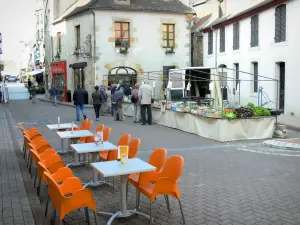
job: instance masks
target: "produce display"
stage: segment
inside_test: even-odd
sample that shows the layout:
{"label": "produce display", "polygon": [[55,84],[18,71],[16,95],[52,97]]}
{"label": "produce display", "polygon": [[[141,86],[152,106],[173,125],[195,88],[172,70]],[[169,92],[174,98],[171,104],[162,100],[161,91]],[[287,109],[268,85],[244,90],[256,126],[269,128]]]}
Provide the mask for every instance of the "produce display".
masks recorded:
{"label": "produce display", "polygon": [[220,109],[216,109],[210,106],[203,106],[193,105],[190,107],[186,104],[182,102],[178,102],[176,103],[172,103],[172,110],[175,111],[183,113],[190,113],[196,115],[198,115],[205,118],[222,118],[222,117],[231,120],[238,118],[244,119],[247,118],[254,117],[258,117],[271,116],[271,113],[269,109],[263,107],[257,106],[256,106],[252,103],[248,103],[247,106],[233,106],[227,105],[224,107],[223,114],[221,107]]}
{"label": "produce display", "polygon": [[[192,102],[184,103],[186,102],[166,102],[166,108],[170,110],[182,113],[190,113],[205,118],[223,118],[230,120],[239,119],[244,119],[254,117],[266,117],[271,116],[271,110],[260,106],[256,106],[252,103],[248,103],[247,106],[238,106],[226,105],[223,110],[223,113],[221,108],[217,109],[210,106],[202,106],[196,105]],[[161,108],[161,101],[156,101],[151,105],[155,108]],[[125,98],[124,101],[125,102],[131,103],[131,101]]]}

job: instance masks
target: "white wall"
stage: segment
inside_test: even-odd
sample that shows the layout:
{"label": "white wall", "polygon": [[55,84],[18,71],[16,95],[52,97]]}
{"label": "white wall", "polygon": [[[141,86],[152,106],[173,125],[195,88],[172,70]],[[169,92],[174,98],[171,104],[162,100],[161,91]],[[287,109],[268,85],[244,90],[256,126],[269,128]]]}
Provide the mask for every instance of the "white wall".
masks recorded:
{"label": "white wall", "polygon": [[[259,47],[255,48],[250,48],[250,18],[240,21],[240,49],[236,51],[232,51],[233,39],[233,25],[226,26],[226,49],[225,53],[219,53],[219,31],[214,31],[214,55],[208,55],[208,49],[207,32],[204,36],[204,66],[215,67],[215,44],[216,32],[218,32],[217,47],[217,65],[224,64],[229,68],[234,68],[233,63],[239,63],[240,71],[243,71],[252,73],[251,61],[258,61],[258,71],[259,75],[278,79],[278,72],[276,69],[276,62],[285,62],[286,66],[285,79],[285,115],[295,114],[295,116],[300,118],[300,108],[298,98],[296,91],[299,87],[300,79],[297,73],[299,61],[299,50],[300,46],[299,41],[300,33],[300,29],[295,29],[298,25],[299,17],[300,1],[292,1],[287,3],[287,38],[286,42],[280,43],[274,43],[275,29],[275,8],[270,9],[259,14]],[[243,81],[241,85],[241,96],[242,104],[246,104],[250,101],[257,104],[257,94],[252,91],[253,82],[249,82]],[[272,101],[276,102],[276,86],[275,82],[264,82],[260,81],[258,85],[263,87],[265,91]],[[240,79],[252,79],[251,75],[240,74]],[[234,72],[229,71],[227,76],[235,77]],[[232,89],[234,82],[232,81],[228,82]],[[275,104],[270,104],[269,107],[275,107]]]}
{"label": "white wall", "polygon": [[[54,25],[52,32],[53,36],[58,32],[62,32],[62,45],[61,60],[67,60],[67,65],[79,62],[87,62],[88,66],[85,69],[85,86],[90,93],[96,83],[98,85],[103,83],[104,75],[107,75],[111,68],[119,66],[126,66],[134,68],[140,73],[151,71],[161,71],[164,66],[170,66],[185,67],[189,65],[189,34],[188,23],[184,15],[155,13],[110,11],[96,11],[96,55],[99,59],[96,63],[96,75],[95,77],[93,59],[85,59],[71,54],[75,51],[75,26],[80,25],[81,33],[81,45],[83,44],[87,35],[89,34],[93,35],[93,15],[89,13],[74,17],[66,21]],[[123,21],[130,21],[131,25],[131,44],[128,55],[120,54],[115,47],[114,38],[114,21]],[[162,46],[162,35],[161,26],[163,22],[175,23],[175,54],[171,55],[166,55],[165,50]],[[74,78],[73,69],[68,68],[68,74],[67,89],[75,90],[73,80]],[[150,75],[149,79],[158,79],[162,73]],[[54,53],[56,53],[56,37],[54,37],[53,42]]]}
{"label": "white wall", "polygon": [[[58,34],[56,33],[61,32],[62,37],[61,38],[61,60],[67,60],[67,88],[73,90],[74,90],[74,81],[73,83],[74,76],[73,69],[68,67],[71,64],[81,62],[87,62],[88,66],[85,69],[85,87],[88,87],[88,91],[91,92],[95,82],[94,77],[92,73],[92,64],[91,59],[85,59],[81,57],[78,57],[72,53],[75,52],[76,40],[75,26],[80,25],[81,35],[81,45],[83,44],[85,39],[87,35],[92,33],[93,24],[92,21],[92,14],[83,14],[85,15],[75,17],[75,18],[62,22],[53,26],[53,34]],[[58,52],[57,51],[57,38],[56,35],[53,39],[53,45],[54,53]]]}
{"label": "white wall", "polygon": [[[132,67],[139,72],[155,71],[159,71],[163,69],[163,66],[170,66],[174,65],[178,67],[184,67],[189,65],[189,44],[189,33],[188,24],[185,19],[185,15],[156,13],[136,12],[112,12],[96,12],[97,28],[96,36],[98,53],[100,59],[97,63],[97,72],[100,76],[100,82],[103,78],[103,74],[107,74],[108,72],[107,66],[115,67],[116,66],[127,66]],[[121,21],[125,19],[131,21],[131,39],[133,39],[128,55],[125,56],[117,52],[114,41],[109,42],[109,39],[114,39],[114,21]],[[161,46],[162,42],[162,23],[175,23],[175,54],[171,55],[165,55],[165,49]],[[157,79],[152,74],[153,79]]]}

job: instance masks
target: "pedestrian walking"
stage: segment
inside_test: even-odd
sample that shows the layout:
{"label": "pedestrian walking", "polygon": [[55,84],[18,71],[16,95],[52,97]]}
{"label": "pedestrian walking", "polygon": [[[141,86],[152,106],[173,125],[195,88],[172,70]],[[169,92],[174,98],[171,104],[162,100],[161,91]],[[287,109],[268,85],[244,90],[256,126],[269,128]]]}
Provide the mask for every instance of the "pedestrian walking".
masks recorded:
{"label": "pedestrian walking", "polygon": [[141,107],[141,117],[142,123],[140,124],[145,125],[146,123],[146,110],[147,112],[147,122],[150,126],[152,123],[152,111],[151,107],[152,99],[152,86],[149,85],[149,81],[147,80],[145,80],[143,85],[140,87],[139,92],[139,96]]}
{"label": "pedestrian walking", "polygon": [[101,95],[99,90],[99,86],[95,86],[95,90],[92,94],[93,104],[95,112],[96,120],[97,122],[99,119],[99,114],[101,106]]}
{"label": "pedestrian walking", "polygon": [[2,103],[2,89],[0,85],[0,103]]}
{"label": "pedestrian walking", "polygon": [[56,107],[57,105],[56,101],[57,102],[58,89],[54,86],[56,85],[52,84],[52,89],[51,87],[50,94],[52,99],[53,107]]}
{"label": "pedestrian walking", "polygon": [[135,84],[135,88],[132,91],[132,95],[131,100],[133,108],[133,122],[136,123],[140,122],[140,114],[141,110],[139,96],[139,85],[137,84]]}
{"label": "pedestrian walking", "polygon": [[107,99],[106,106],[107,104],[107,111],[110,115],[111,114],[112,106],[111,107],[112,103],[111,99],[112,97],[111,92],[111,88],[112,87],[108,86],[106,91]]}
{"label": "pedestrian walking", "polygon": [[36,96],[38,89],[37,88],[37,84],[36,82],[30,90],[31,97],[32,99],[32,103],[35,104],[36,104]]}
{"label": "pedestrian walking", "polygon": [[32,84],[30,80],[30,78],[28,78],[28,83],[27,81],[28,89],[30,94],[29,99],[32,99],[31,90],[30,92]]}
{"label": "pedestrian walking", "polygon": [[112,102],[114,109],[114,120],[117,121],[117,120],[124,121],[125,119],[123,113],[122,107],[124,92],[124,88],[121,84],[112,96]]}
{"label": "pedestrian walking", "polygon": [[[117,85],[116,84],[112,84],[111,87],[111,95],[112,97],[117,89]],[[111,108],[111,114],[114,118],[114,108],[115,108],[113,103],[112,101]]]}
{"label": "pedestrian walking", "polygon": [[100,108],[101,112],[101,116],[104,116],[105,115],[105,111],[107,104],[107,99],[108,97],[106,93],[106,89],[104,85],[102,85],[100,89],[101,99],[101,110]]}
{"label": "pedestrian walking", "polygon": [[76,107],[76,117],[77,121],[80,121],[80,110],[82,113],[85,121],[86,117],[87,118],[84,106],[84,90],[78,85],[77,84],[77,88],[74,92],[73,96],[74,104]]}

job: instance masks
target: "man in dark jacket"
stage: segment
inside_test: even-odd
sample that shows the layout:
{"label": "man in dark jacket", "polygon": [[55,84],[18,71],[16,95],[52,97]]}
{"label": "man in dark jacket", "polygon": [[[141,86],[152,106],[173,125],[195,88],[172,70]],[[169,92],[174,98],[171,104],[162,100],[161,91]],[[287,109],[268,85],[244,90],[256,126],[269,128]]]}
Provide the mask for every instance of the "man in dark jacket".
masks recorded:
{"label": "man in dark jacket", "polygon": [[77,121],[80,121],[80,109],[82,113],[85,120],[87,118],[86,115],[86,113],[84,107],[84,90],[78,85],[77,84],[77,89],[75,91],[73,95],[74,104],[76,107],[76,115]]}
{"label": "man in dark jacket", "polygon": [[100,120],[99,119],[99,114],[101,106],[101,95],[99,90],[99,86],[95,86],[95,90],[92,94],[93,103],[96,117],[96,121]]}

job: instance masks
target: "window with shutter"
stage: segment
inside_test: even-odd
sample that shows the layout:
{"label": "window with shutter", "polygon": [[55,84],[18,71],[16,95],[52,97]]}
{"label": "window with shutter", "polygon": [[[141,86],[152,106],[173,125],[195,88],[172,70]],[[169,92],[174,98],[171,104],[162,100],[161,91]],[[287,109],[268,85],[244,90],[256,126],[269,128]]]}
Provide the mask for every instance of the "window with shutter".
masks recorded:
{"label": "window with shutter", "polygon": [[236,22],[238,23],[233,24],[233,50],[238,50],[239,48],[239,32],[240,34],[239,29],[239,22]]}
{"label": "window with shutter", "polygon": [[286,6],[284,3],[283,5],[279,5],[275,10],[275,43],[283,42],[286,41]]}
{"label": "window with shutter", "polygon": [[221,27],[223,28],[220,28],[220,52],[225,52],[225,27]]}
{"label": "window with shutter", "polygon": [[213,33],[211,30],[208,34],[208,54],[213,54]]}
{"label": "window with shutter", "polygon": [[257,47],[259,44],[259,19],[258,15],[255,15],[251,17],[251,47]]}

